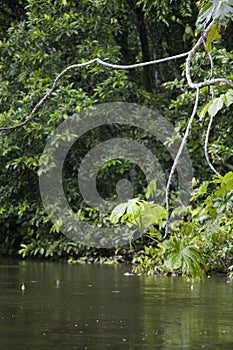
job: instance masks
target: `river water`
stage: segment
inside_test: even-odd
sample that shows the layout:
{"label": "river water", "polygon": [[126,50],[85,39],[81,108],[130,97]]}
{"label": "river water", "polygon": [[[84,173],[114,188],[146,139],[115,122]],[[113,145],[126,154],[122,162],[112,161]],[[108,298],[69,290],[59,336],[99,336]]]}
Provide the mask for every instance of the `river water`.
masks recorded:
{"label": "river water", "polygon": [[[213,276],[204,283],[191,286],[179,278],[167,277],[126,276],[123,274],[131,269],[127,266],[91,265],[71,265],[62,263],[0,260],[0,349],[9,350],[45,350],[76,349],[80,350],[89,349],[97,350],[114,349],[143,350],[164,349],[168,350],[195,349],[227,349],[233,350],[233,282],[229,282],[225,276]],[[23,282],[26,290],[21,290]]]}

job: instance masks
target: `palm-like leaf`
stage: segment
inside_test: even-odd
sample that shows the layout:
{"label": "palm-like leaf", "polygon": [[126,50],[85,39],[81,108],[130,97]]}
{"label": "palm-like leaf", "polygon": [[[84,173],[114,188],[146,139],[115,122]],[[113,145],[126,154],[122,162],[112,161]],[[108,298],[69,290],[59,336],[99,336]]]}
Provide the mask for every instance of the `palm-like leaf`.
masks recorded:
{"label": "palm-like leaf", "polygon": [[164,263],[167,269],[170,271],[178,270],[182,275],[182,276],[195,282],[199,279],[204,280],[204,272],[203,268],[205,264],[203,259],[199,252],[195,246],[193,241],[189,241],[187,236],[182,237],[172,237],[168,240],[162,243],[161,246],[165,251],[165,259]]}
{"label": "palm-like leaf", "polygon": [[204,7],[202,8],[198,18],[197,24],[197,28],[203,30],[211,20],[213,20],[218,23],[224,25],[225,25],[232,19],[233,13],[233,0],[210,0],[208,4]]}

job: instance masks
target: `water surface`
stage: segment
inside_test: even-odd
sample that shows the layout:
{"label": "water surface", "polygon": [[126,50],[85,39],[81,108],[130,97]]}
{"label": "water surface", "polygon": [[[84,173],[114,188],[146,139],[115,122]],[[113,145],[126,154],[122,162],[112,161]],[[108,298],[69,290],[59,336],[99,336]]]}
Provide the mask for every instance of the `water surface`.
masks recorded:
{"label": "water surface", "polygon": [[[228,283],[227,278],[223,276],[215,276],[207,279],[206,283],[195,285],[192,290],[189,284],[179,278],[163,277],[131,277],[123,274],[131,269],[126,266],[69,265],[64,263],[35,262],[0,260],[0,339],[1,349],[10,350],[19,350],[30,349],[34,350],[87,349],[101,350],[108,349],[150,350],[157,349],[175,350],[186,349],[227,349],[233,350],[233,283]],[[25,284],[25,291],[21,290],[21,283]]]}

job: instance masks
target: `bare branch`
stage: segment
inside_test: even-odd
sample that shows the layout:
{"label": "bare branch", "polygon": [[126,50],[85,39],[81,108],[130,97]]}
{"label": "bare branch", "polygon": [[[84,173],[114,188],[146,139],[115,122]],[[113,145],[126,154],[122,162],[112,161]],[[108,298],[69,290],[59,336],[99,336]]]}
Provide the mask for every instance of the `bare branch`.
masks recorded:
{"label": "bare branch", "polygon": [[58,83],[58,82],[68,71],[90,65],[94,63],[97,63],[108,68],[126,70],[142,67],[149,65],[157,64],[173,60],[182,58],[188,56],[189,52],[185,52],[185,53],[180,54],[152,61],[151,61],[129,65],[120,65],[108,63],[98,58],[82,63],[78,64],[71,65],[65,68],[55,79],[51,88],[45,95],[36,105],[31,112],[28,118],[24,121],[14,126],[6,127],[0,127],[0,131],[9,131],[17,129],[25,125],[30,121],[31,121],[33,117],[36,112],[43,104],[55,89]]}
{"label": "bare branch", "polygon": [[17,129],[27,124],[33,117],[36,112],[43,104],[55,89],[59,80],[70,70],[79,68],[90,65],[94,63],[97,63],[105,67],[115,69],[119,69],[126,70],[138,68],[146,66],[151,65],[162,63],[173,60],[182,58],[188,56],[186,62],[186,77],[188,84],[191,88],[199,88],[212,85],[221,82],[228,84],[233,87],[233,82],[230,81],[224,78],[209,79],[199,83],[193,83],[191,77],[191,62],[193,57],[207,37],[209,31],[214,23],[213,20],[203,33],[194,46],[190,51],[177,55],[151,61],[140,63],[128,65],[123,65],[113,64],[100,60],[102,59],[97,58],[83,63],[71,65],[65,68],[55,79],[51,88],[45,95],[36,105],[31,112],[28,118],[24,121],[16,125],[8,127],[0,127],[0,131],[9,131]]}
{"label": "bare branch", "polygon": [[[209,157],[208,150],[209,137],[211,128],[213,122],[213,118],[214,118],[211,114],[210,119],[208,125],[206,134],[205,139],[204,149],[205,155],[206,160],[209,166],[214,173],[218,176],[220,176],[220,174],[215,168],[211,162]],[[208,52],[208,55],[210,62],[211,69],[210,74],[210,78],[212,78],[214,65],[212,56],[210,52]],[[211,97],[213,100],[214,96],[214,92],[212,88],[210,86],[211,92]],[[205,47],[206,45],[205,40],[203,38],[203,43]]]}
{"label": "bare branch", "polygon": [[161,59],[154,60],[146,62],[129,65],[123,65],[111,64],[103,61],[98,58],[96,58],[96,62],[97,62],[100,64],[109,68],[118,69],[123,69],[125,70],[137,68],[149,65],[157,64],[162,63],[173,60],[181,58],[188,56],[189,52],[187,52],[173,56],[166,57]]}
{"label": "bare branch", "polygon": [[225,78],[223,78],[209,79],[199,83],[193,83],[191,76],[191,62],[194,56],[200,47],[207,37],[209,32],[211,28],[215,23],[213,20],[205,30],[194,46],[190,51],[187,58],[186,63],[186,78],[189,86],[194,89],[203,87],[213,85],[217,83],[221,83],[221,82],[229,85],[233,87],[233,82]]}
{"label": "bare branch", "polygon": [[165,194],[167,214],[166,221],[165,233],[162,239],[163,240],[166,238],[169,232],[169,220],[170,216],[169,211],[170,207],[169,200],[170,187],[172,182],[172,178],[174,174],[180,157],[185,145],[187,139],[189,134],[190,129],[196,113],[198,105],[200,93],[200,91],[198,87],[196,89],[196,97],[195,102],[191,116],[189,121],[179,148],[173,163],[169,176],[166,188],[166,192]]}

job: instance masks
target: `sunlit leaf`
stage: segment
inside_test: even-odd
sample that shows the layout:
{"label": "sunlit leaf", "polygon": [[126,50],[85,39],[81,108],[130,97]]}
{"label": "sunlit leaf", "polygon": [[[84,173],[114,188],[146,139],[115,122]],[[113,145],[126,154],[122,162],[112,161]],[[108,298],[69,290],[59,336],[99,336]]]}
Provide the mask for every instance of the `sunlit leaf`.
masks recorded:
{"label": "sunlit leaf", "polygon": [[225,95],[225,97],[224,102],[227,107],[229,107],[233,102],[233,91],[231,88]]}
{"label": "sunlit leaf", "polygon": [[212,47],[212,41],[215,39],[221,39],[221,35],[219,33],[217,28],[217,24],[214,24],[211,28],[209,32],[206,40],[206,44],[205,49],[207,52],[211,51]]}
{"label": "sunlit leaf", "polygon": [[220,111],[223,106],[223,101],[222,97],[220,97],[215,99],[214,99],[208,108],[208,113],[213,117]]}
{"label": "sunlit leaf", "polygon": [[232,0],[209,0],[209,3],[201,9],[198,18],[197,23],[197,27],[199,30],[203,30],[208,24],[211,20],[215,20],[217,23],[225,25],[226,24],[232,19],[233,13],[233,4]]}
{"label": "sunlit leaf", "polygon": [[128,204],[126,203],[122,203],[120,204],[114,208],[112,212],[110,217],[110,221],[114,223],[117,223],[121,217],[122,217],[126,210]]}

